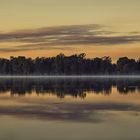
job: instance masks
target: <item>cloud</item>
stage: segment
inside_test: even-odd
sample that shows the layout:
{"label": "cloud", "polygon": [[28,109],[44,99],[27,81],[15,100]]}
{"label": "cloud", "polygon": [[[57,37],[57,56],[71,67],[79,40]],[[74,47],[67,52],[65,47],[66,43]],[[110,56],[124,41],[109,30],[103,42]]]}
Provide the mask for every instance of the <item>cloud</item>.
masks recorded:
{"label": "cloud", "polygon": [[[129,33],[126,35],[121,35],[111,31],[107,30],[105,26],[96,24],[90,24],[88,25],[75,25],[63,26],[51,27],[35,29],[31,29],[25,30],[15,31],[7,33],[0,33],[0,43],[6,42],[10,42],[15,43],[15,46],[11,47],[10,46],[5,48],[1,46],[0,51],[3,52],[8,52],[25,51],[29,50],[52,49],[68,49],[72,48],[67,46],[80,45],[109,45],[126,44],[131,43],[140,42],[140,35],[132,32],[131,34]],[[17,43],[21,45],[16,45]]]}

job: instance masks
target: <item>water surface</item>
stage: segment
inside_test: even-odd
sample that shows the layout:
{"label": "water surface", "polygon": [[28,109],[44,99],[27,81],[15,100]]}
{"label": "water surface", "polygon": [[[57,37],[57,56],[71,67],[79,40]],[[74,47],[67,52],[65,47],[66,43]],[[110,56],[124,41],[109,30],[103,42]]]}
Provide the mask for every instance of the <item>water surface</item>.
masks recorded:
{"label": "water surface", "polygon": [[5,140],[47,140],[94,140],[92,139],[101,140],[140,140],[140,132],[139,134],[140,126],[140,79],[138,78],[132,79],[134,78],[110,78],[81,78],[32,78],[1,78],[0,81],[0,139]]}

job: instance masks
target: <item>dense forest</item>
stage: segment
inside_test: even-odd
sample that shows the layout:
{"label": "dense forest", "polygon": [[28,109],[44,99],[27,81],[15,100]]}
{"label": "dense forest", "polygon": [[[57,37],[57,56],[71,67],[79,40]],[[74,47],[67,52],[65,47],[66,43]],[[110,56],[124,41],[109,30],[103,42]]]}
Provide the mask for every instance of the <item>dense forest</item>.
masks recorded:
{"label": "dense forest", "polygon": [[64,54],[60,54],[55,57],[42,57],[40,58],[38,57],[34,59],[30,58],[27,58],[23,56],[15,57],[10,57],[10,59],[0,58],[0,75],[85,75],[104,74],[104,75],[111,74],[140,74],[140,60],[130,59],[126,57],[122,57],[118,59],[116,63],[112,63],[112,62],[111,58],[107,56],[100,58],[97,57],[92,59],[86,58],[86,55],[83,53],[78,55],[76,54],[69,56],[65,56]]}

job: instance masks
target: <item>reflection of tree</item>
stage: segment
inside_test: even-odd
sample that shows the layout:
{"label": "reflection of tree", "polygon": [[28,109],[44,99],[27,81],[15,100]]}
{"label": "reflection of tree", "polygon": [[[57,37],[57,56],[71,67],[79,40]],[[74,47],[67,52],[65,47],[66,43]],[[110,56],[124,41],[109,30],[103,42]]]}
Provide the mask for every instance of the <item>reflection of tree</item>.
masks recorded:
{"label": "reflection of tree", "polygon": [[59,79],[55,78],[57,79],[6,79],[0,80],[0,93],[4,93],[8,91],[10,91],[12,96],[16,94],[19,95],[31,94],[34,90],[36,93],[37,94],[54,94],[60,98],[64,98],[67,94],[68,95],[75,97],[78,97],[85,98],[87,93],[88,92],[92,92],[96,94],[103,94],[107,95],[111,94],[113,85],[115,87],[116,87],[120,94],[121,93],[122,94],[135,93],[136,90],[140,91],[140,80],[132,80],[126,79],[128,80],[120,79],[116,79],[118,80],[112,79],[89,79],[91,80],[85,79]]}
{"label": "reflection of tree", "polygon": [[140,81],[139,80],[135,81],[137,80],[133,81],[134,80],[130,81],[132,80],[119,80],[118,82],[117,80],[116,86],[117,84],[117,88],[119,92],[119,93],[124,94],[133,93],[137,90],[139,90],[140,86]]}

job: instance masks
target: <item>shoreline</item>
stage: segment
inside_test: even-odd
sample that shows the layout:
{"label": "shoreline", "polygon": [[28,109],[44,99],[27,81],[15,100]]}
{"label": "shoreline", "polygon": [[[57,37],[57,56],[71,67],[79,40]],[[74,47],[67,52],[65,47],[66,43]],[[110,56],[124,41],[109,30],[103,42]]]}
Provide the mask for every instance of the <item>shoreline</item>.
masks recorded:
{"label": "shoreline", "polygon": [[140,75],[2,75],[1,74],[0,79],[9,79],[7,78],[11,79],[9,78],[13,79],[17,78],[26,79],[36,79],[41,78],[45,79],[56,78],[60,79],[58,78],[62,79],[61,78],[63,79],[70,78],[74,79],[72,78],[80,78],[78,79],[85,78],[91,78],[89,79],[96,78],[101,78],[116,79],[125,78],[140,79]]}

